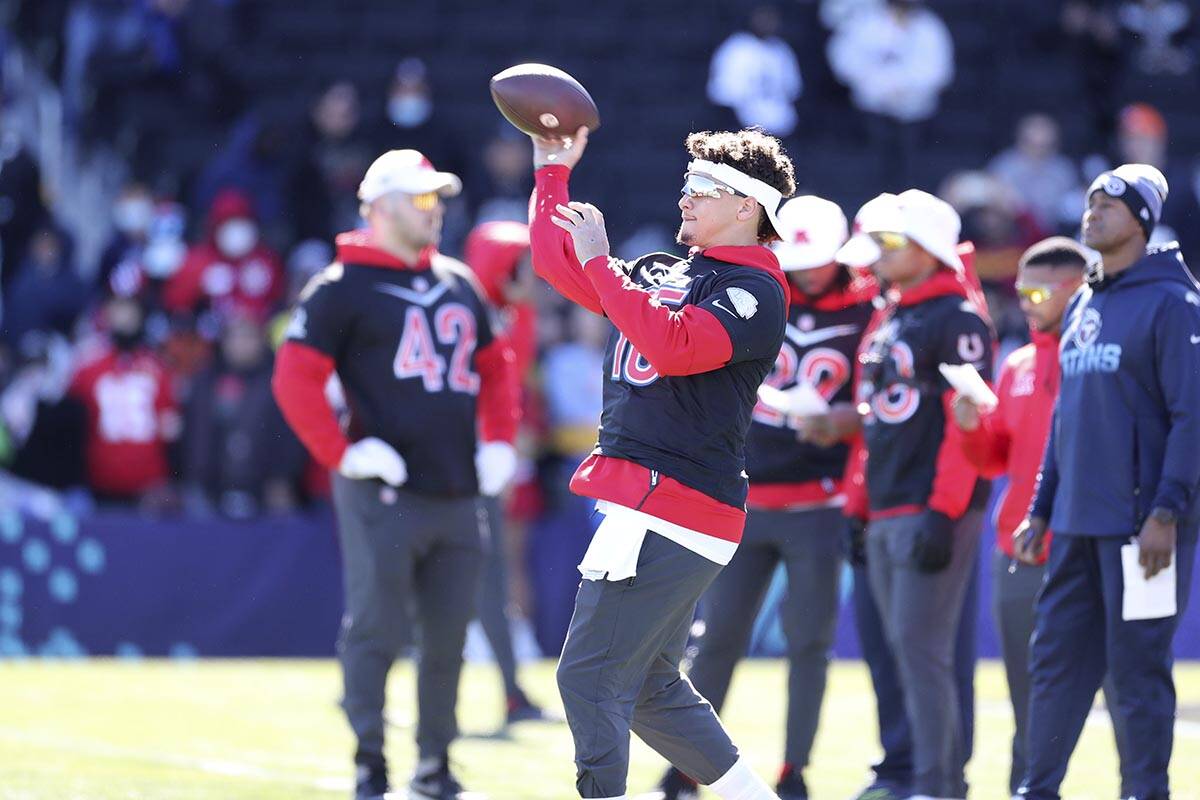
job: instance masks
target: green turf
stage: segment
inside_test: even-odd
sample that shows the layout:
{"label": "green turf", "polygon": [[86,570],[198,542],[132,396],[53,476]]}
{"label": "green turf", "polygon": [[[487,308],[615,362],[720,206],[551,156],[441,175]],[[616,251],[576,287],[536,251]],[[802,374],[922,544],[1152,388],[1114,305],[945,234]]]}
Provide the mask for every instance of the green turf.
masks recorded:
{"label": "green turf", "polygon": [[[330,661],[95,662],[0,662],[0,797],[4,800],[296,800],[349,797],[351,740],[338,707],[339,673]],[[521,724],[506,738],[487,738],[501,721],[498,674],[488,665],[474,665],[467,669],[459,717],[466,736],[451,753],[461,779],[469,788],[499,800],[573,798],[572,746],[565,725]],[[864,782],[867,765],[877,754],[873,706],[865,669],[857,662],[842,662],[832,670],[821,730],[807,777],[815,800],[845,799]],[[784,672],[781,662],[756,661],[739,668],[725,719],[741,748],[761,772],[773,777],[781,755]],[[1011,719],[1001,673],[994,663],[980,666],[976,755],[969,770],[975,799],[1004,798]],[[1172,771],[1175,800],[1200,800],[1200,663],[1177,666],[1181,712]],[[1094,716],[1076,753],[1063,796],[1070,798],[1116,799],[1116,762],[1107,721]],[[390,685],[391,712],[402,727],[393,729],[388,752],[398,778],[406,775],[411,763],[411,669],[399,666]],[[651,789],[664,765],[655,754],[635,742],[629,791]],[[551,663],[526,666],[522,677],[536,699],[557,706]]]}

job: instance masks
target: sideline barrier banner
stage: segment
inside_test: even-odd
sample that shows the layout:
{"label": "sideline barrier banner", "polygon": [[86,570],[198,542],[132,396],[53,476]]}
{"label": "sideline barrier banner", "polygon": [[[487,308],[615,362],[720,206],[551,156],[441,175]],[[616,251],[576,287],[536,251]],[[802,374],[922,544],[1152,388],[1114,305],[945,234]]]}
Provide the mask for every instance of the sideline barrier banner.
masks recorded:
{"label": "sideline barrier banner", "polygon": [[[342,604],[340,560],[331,512],[325,511],[240,522],[220,519],[149,519],[126,513],[100,512],[81,521],[65,515],[47,523],[0,511],[0,658],[19,656],[329,657],[333,654]],[[978,642],[980,657],[998,656],[990,605],[990,532],[985,531],[980,559]],[[781,655],[784,647],[775,616],[783,585],[776,581],[755,631],[754,654]],[[1200,602],[1192,602],[1186,610],[1176,638],[1176,655],[1181,658],[1200,659]],[[860,654],[846,582],[834,651],[837,657],[856,658]]]}

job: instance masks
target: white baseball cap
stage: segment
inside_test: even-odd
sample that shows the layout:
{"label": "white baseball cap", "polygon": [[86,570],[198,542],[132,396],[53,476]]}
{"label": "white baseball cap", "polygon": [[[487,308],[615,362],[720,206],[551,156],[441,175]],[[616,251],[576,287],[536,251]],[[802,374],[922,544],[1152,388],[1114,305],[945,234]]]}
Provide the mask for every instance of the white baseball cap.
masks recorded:
{"label": "white baseball cap", "polygon": [[788,200],[778,211],[781,241],[773,243],[771,247],[784,271],[800,271],[821,267],[833,262],[839,249],[846,241],[849,235],[848,222],[843,212],[837,204],[815,195],[805,195]]}
{"label": "white baseball cap", "polygon": [[358,196],[361,201],[369,203],[390,192],[401,192],[414,195],[436,192],[443,197],[452,197],[461,193],[462,183],[458,176],[448,172],[439,172],[425,156],[413,149],[386,151],[370,165],[359,186]]}
{"label": "white baseball cap", "polygon": [[884,193],[865,203],[859,210],[855,217],[852,236],[838,251],[835,257],[837,261],[851,267],[865,269],[876,263],[882,255],[880,248],[865,230],[870,219],[875,215],[888,214],[895,201],[896,194]]}
{"label": "white baseball cap", "polygon": [[934,256],[938,261],[960,273],[965,269],[957,250],[958,241],[961,230],[961,220],[956,211],[946,202],[924,191],[911,189],[896,195],[881,195],[874,200],[880,201],[863,220],[862,232],[868,234],[875,232],[890,232],[903,234]]}

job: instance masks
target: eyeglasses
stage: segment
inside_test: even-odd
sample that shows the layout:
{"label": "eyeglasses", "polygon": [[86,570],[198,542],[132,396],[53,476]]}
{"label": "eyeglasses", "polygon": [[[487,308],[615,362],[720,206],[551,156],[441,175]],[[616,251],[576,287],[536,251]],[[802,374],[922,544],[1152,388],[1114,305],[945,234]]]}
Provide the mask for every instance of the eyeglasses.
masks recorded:
{"label": "eyeglasses", "polygon": [[871,239],[884,251],[897,251],[906,248],[910,243],[910,239],[905,235],[900,233],[883,231],[885,232],[873,232],[869,234]]}
{"label": "eyeglasses", "polygon": [[440,202],[440,195],[436,192],[429,192],[410,196],[413,207],[420,211],[429,211],[435,208]]}
{"label": "eyeglasses", "polygon": [[1027,284],[1020,284],[1016,286],[1016,291],[1019,297],[1026,300],[1033,305],[1039,305],[1051,298],[1056,291],[1074,282],[1070,279],[1055,285]]}
{"label": "eyeglasses", "polygon": [[720,183],[709,177],[698,173],[688,173],[685,177],[685,183],[681,190],[681,194],[694,198],[704,197],[718,199],[722,196],[722,192],[737,196],[745,196],[728,186]]}

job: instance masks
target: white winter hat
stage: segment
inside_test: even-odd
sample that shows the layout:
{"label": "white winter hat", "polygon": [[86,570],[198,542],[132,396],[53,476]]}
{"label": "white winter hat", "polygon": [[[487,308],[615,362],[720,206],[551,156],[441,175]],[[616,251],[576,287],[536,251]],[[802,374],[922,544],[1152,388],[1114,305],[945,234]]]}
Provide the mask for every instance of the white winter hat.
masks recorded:
{"label": "white winter hat", "polygon": [[834,261],[839,248],[846,242],[849,232],[847,220],[839,206],[830,201],[814,195],[804,195],[789,200],[778,211],[781,241],[773,243],[772,248],[784,271],[800,271],[824,266]]}
{"label": "white winter hat", "polygon": [[866,268],[871,266],[881,258],[881,250],[865,231],[869,220],[875,215],[890,214],[896,199],[896,194],[884,193],[865,203],[856,214],[853,227],[853,235],[837,252],[836,261],[857,268]]}
{"label": "white winter hat", "polygon": [[359,199],[365,203],[369,203],[391,192],[401,192],[414,195],[436,192],[443,197],[453,197],[460,193],[462,184],[458,176],[448,172],[438,172],[429,160],[416,149],[390,150],[378,157],[370,166],[360,184],[358,192]]}
{"label": "white winter hat", "polygon": [[897,195],[880,195],[876,200],[882,201],[877,207],[873,207],[862,227],[863,233],[890,232],[903,234],[934,256],[938,261],[960,273],[965,269],[957,251],[961,222],[959,215],[948,203],[926,192],[914,188]]}

